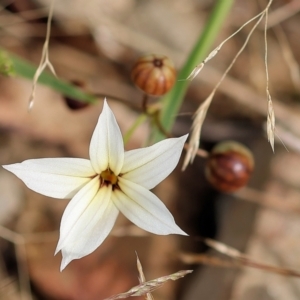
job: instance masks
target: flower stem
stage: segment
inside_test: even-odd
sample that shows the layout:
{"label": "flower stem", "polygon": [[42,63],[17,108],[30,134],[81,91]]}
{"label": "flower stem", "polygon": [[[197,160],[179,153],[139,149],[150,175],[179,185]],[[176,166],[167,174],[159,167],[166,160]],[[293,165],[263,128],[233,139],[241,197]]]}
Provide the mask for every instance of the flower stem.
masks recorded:
{"label": "flower stem", "polygon": [[123,138],[124,142],[124,144],[125,146],[128,142],[130,138],[134,132],[141,124],[147,120],[147,115],[145,114],[140,114],[138,118],[137,118],[133,124],[125,134]]}
{"label": "flower stem", "polygon": [[[232,5],[234,0],[217,0],[214,8],[209,18],[203,31],[191,52],[187,59],[178,76],[179,80],[183,80],[177,82],[173,89],[161,100],[163,105],[160,116],[161,124],[166,131],[170,131],[183,101],[185,95],[191,81],[185,80],[192,71],[196,65],[203,61],[214,41]],[[158,128],[154,128],[152,134],[152,140],[156,142],[162,139],[164,136]]]}

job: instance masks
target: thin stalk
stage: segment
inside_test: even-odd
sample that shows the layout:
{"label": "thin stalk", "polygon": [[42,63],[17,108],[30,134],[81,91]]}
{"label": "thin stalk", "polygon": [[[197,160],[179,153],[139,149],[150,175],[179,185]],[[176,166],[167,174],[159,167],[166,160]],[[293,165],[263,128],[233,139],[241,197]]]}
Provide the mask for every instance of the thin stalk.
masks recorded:
{"label": "thin stalk", "polygon": [[123,138],[124,142],[124,145],[126,145],[134,132],[141,124],[147,120],[147,115],[145,114],[141,114],[135,121],[133,124],[125,134]]}
{"label": "thin stalk", "polygon": [[[98,100],[96,97],[90,94],[83,91],[69,83],[56,77],[48,72],[43,72],[40,76],[38,80],[39,83],[46,85],[61,93],[66,96],[73,98],[79,101],[90,103],[94,103]],[[13,70],[16,76],[20,76],[32,80],[36,71],[36,67],[27,61],[17,56],[12,54],[7,54],[13,66]]]}
{"label": "thin stalk", "polygon": [[[163,105],[160,116],[161,124],[166,131],[170,131],[175,121],[176,116],[180,108],[187,90],[191,81],[187,80],[181,80],[187,78],[195,67],[197,65],[202,61],[208,53],[216,37],[219,32],[230,9],[234,1],[235,0],[217,0],[214,8],[209,18],[203,31],[191,52],[187,59],[178,76],[179,80],[171,91],[161,100]],[[156,142],[164,138],[164,136],[158,128],[154,128],[152,134],[152,139]]]}

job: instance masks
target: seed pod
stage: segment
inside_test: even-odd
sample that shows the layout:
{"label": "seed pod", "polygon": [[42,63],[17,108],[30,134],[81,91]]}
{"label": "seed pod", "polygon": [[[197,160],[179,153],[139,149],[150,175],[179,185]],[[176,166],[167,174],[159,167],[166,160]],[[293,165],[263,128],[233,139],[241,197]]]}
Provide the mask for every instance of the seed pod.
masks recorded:
{"label": "seed pod", "polygon": [[254,167],[254,161],[253,156],[251,152],[248,148],[241,144],[237,142],[233,141],[226,141],[218,144],[213,148],[207,160],[205,169],[205,173],[206,177],[211,184],[217,189],[223,192],[233,192],[246,185],[249,179]]}
{"label": "seed pod", "polygon": [[[77,110],[82,109],[90,105],[88,104],[90,103],[80,101],[76,99],[65,96],[64,98],[67,105],[71,110]],[[76,86],[84,90],[85,90],[86,86],[86,85],[83,81],[77,80],[72,80],[71,83]]]}
{"label": "seed pod", "polygon": [[176,71],[172,61],[166,56],[153,54],[149,54],[139,58],[136,62],[132,69],[131,73],[131,77],[136,86],[149,95],[159,96],[165,94],[171,89],[175,82],[176,78]]}

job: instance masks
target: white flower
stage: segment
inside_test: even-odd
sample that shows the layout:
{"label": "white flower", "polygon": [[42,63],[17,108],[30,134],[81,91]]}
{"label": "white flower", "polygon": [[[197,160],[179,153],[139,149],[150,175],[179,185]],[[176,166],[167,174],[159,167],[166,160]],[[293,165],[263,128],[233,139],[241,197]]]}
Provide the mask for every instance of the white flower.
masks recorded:
{"label": "white flower", "polygon": [[21,163],[2,166],[17,176],[31,189],[46,196],[57,198],[72,198],[65,210],[61,221],[59,241],[55,253],[61,251],[63,258],[61,265],[62,271],[71,260],[80,258],[93,252],[104,240],[108,235],[112,228],[120,211],[131,221],[144,230],[160,235],[175,234],[187,235],[176,224],[172,215],[165,206],[149,189],[153,188],[170,174],[177,164],[187,135],[179,138],[169,138],[150,147],[128,151],[124,151],[122,136],[114,115],[105,101],[104,106],[91,140],[89,152],[91,160],[76,158],[53,158],[27,160]]}

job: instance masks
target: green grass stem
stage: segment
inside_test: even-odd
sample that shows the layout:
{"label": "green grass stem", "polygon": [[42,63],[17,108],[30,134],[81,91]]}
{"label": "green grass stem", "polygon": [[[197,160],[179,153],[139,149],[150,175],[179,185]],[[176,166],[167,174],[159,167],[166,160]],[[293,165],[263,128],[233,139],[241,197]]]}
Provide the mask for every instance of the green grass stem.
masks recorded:
{"label": "green grass stem", "polygon": [[[210,16],[203,31],[187,59],[178,76],[178,80],[186,79],[195,67],[197,65],[204,60],[212,46],[215,39],[218,34],[231,7],[234,1],[235,0],[217,0]],[[184,80],[182,81],[177,81],[174,87],[166,96],[161,99],[163,105],[160,116],[160,120],[161,124],[167,132],[171,130],[183,101],[190,82],[189,80]],[[152,132],[152,141],[156,142],[164,138],[164,135],[155,127]]]}
{"label": "green grass stem", "polygon": [[[43,72],[40,76],[38,82],[48,86],[64,95],[77,100],[90,103],[94,103],[97,98],[90,94],[85,92],[69,83],[47,72]],[[17,56],[8,53],[9,58],[12,63],[13,67],[14,75],[23,77],[32,80],[36,71],[36,67],[29,62]]]}

